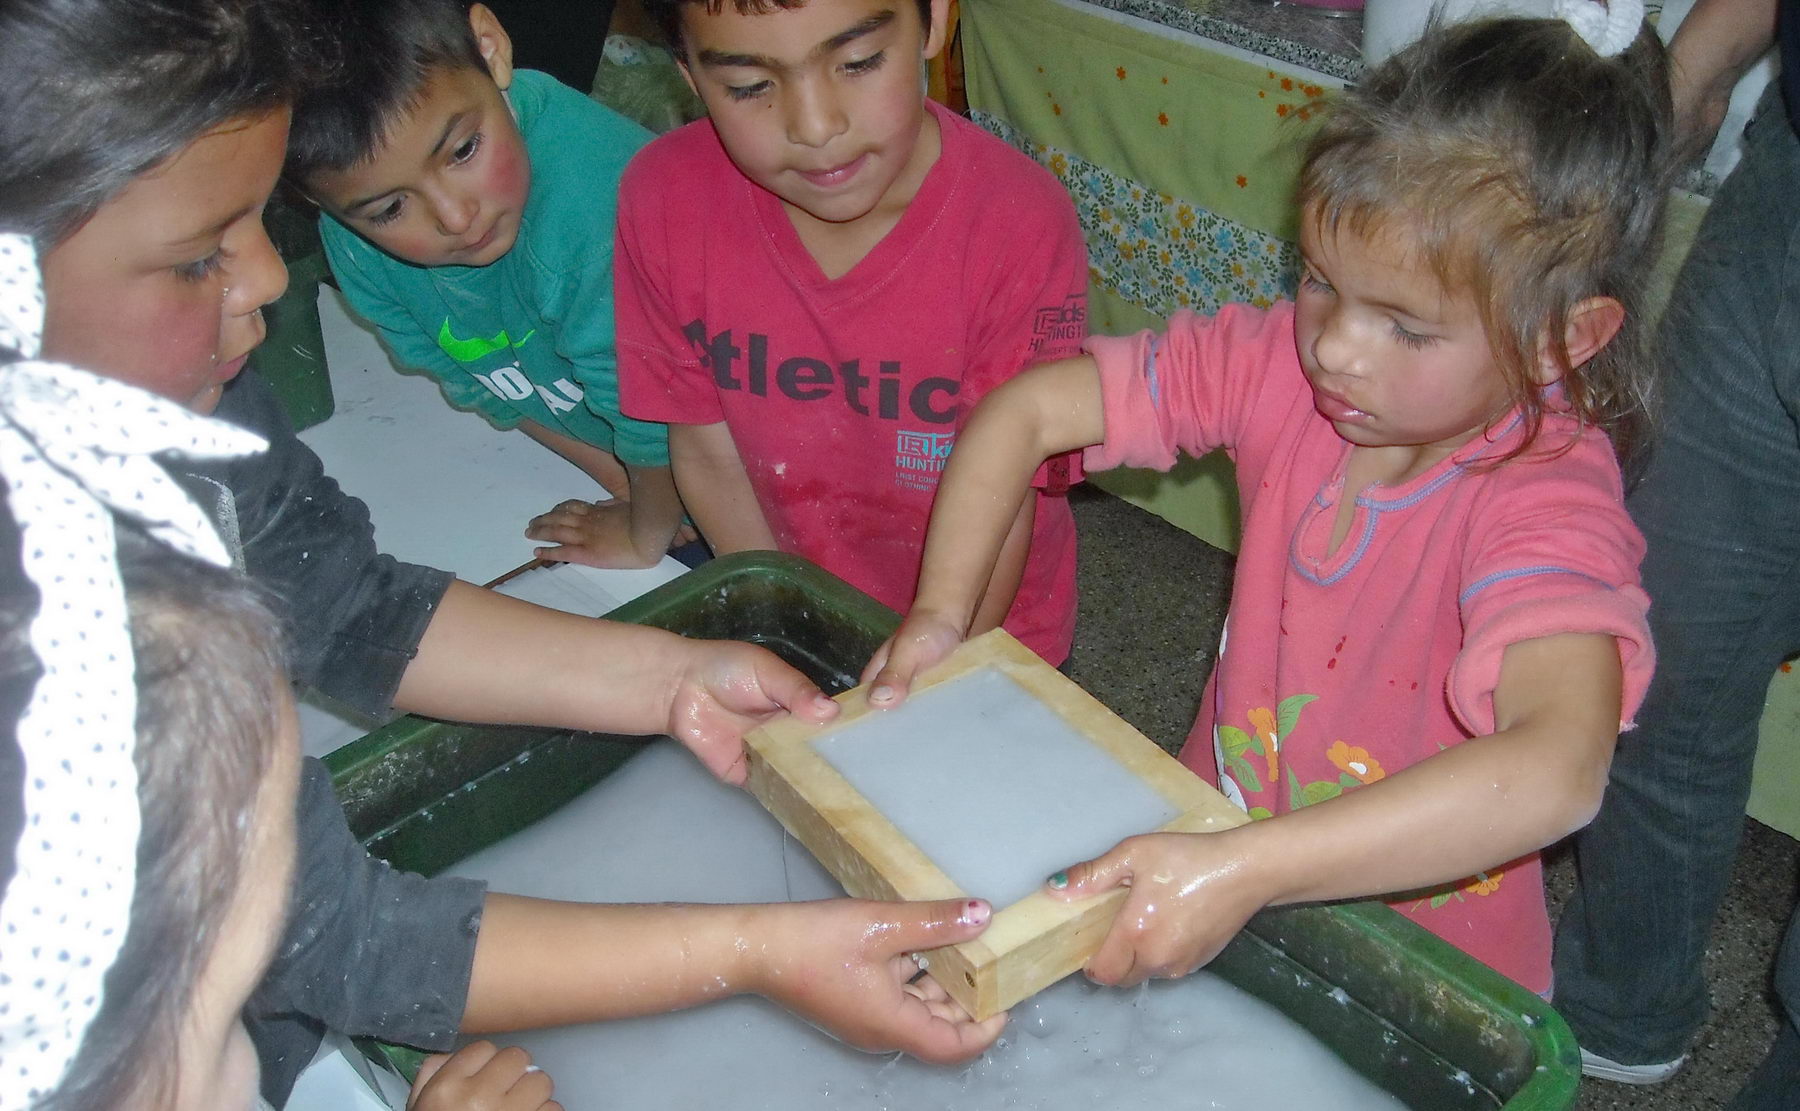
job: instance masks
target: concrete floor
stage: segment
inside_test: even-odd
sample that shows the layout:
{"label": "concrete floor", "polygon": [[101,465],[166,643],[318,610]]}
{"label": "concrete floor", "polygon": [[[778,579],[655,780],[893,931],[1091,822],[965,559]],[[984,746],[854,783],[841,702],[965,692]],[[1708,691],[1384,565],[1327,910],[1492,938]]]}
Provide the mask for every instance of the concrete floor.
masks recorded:
{"label": "concrete floor", "polygon": [[[1172,750],[1185,738],[1212,662],[1228,596],[1233,557],[1118,499],[1083,488],[1073,498],[1080,537],[1080,608],[1075,649],[1068,668],[1070,675],[1155,741]],[[1775,1030],[1774,1008],[1767,989],[1774,953],[1796,900],[1796,877],[1800,872],[1800,843],[1746,818],[1745,842],[1709,950],[1708,974],[1713,993],[1713,1013],[1681,1074],[1663,1085],[1643,1089],[1585,1080],[1577,1106],[1582,1111],[1695,1111],[1723,1107],[1767,1049]],[[1573,885],[1568,852],[1551,850],[1548,870],[1553,914]]]}

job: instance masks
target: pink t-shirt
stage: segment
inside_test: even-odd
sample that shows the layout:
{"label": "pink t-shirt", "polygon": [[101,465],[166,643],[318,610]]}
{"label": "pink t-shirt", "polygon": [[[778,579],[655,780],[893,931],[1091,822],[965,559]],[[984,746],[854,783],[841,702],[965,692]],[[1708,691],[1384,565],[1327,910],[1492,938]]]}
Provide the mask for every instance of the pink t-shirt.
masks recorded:
{"label": "pink t-shirt", "polygon": [[[1164,333],[1090,340],[1101,369],[1106,435],[1084,458],[1092,470],[1125,465],[1168,468],[1180,451],[1195,456],[1223,446],[1234,458],[1245,522],[1225,639],[1182,760],[1258,817],[1279,814],[1358,788],[1495,727],[1492,700],[1504,648],[1519,640],[1565,632],[1602,632],[1617,637],[1624,668],[1624,718],[1636,713],[1654,663],[1637,570],[1644,542],[1624,510],[1617,461],[1605,436],[1560,414],[1546,416],[1536,449],[1488,470],[1478,463],[1507,453],[1523,433],[1516,416],[1406,484],[1365,489],[1345,541],[1329,552],[1350,446],[1315,409],[1295,349],[1293,305],[1264,311],[1231,305],[1210,320],[1183,312]],[[1400,912],[1537,992],[1550,988],[1550,931],[1536,853],[1449,885],[1390,900]]]}
{"label": "pink t-shirt", "polygon": [[[912,605],[931,502],[956,433],[979,397],[1030,364],[1078,353],[1086,332],[1086,255],[1073,205],[1056,179],[1020,153],[933,103],[942,138],[941,155],[896,227],[846,275],[828,280],[798,237],[778,198],[749,181],[727,158],[708,120],[659,137],[634,159],[623,176],[615,269],[620,389],[624,411],[636,418],[682,424],[726,422],[767,522],[781,548],[807,557],[899,611]],[[1079,476],[1076,456],[1041,472],[1030,555],[1006,628],[1053,664],[1066,658],[1074,627],[1075,533],[1064,492]]]}

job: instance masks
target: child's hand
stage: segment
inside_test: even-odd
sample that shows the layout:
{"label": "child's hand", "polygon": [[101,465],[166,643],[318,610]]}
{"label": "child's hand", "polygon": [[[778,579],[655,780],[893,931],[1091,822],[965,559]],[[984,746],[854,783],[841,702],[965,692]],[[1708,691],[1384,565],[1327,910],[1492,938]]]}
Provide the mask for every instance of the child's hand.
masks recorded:
{"label": "child's hand", "polygon": [[709,770],[724,782],[742,786],[748,776],[743,737],[747,731],[787,711],[817,725],[833,718],[840,708],[805,677],[767,650],[740,642],[691,640],[681,642],[684,654],[675,671],[667,703],[667,732],[695,753]]}
{"label": "child's hand", "polygon": [[908,953],[969,941],[984,931],[993,913],[986,901],[965,899],[912,903],[883,903],[840,899],[771,907],[765,938],[754,964],[755,991],[851,1045],[870,1052],[903,1051],[926,1061],[945,1065],[974,1057],[991,1045],[1005,1027],[1004,1012],[978,1024],[929,977],[918,977],[918,966]]}
{"label": "child's hand", "polygon": [[593,502],[570,500],[531,520],[525,532],[527,539],[550,542],[556,546],[536,548],[534,554],[541,559],[577,563],[600,568],[638,568],[654,565],[661,557],[661,551],[648,558],[637,550],[631,529],[633,506],[628,499],[611,499]]}
{"label": "child's hand", "polygon": [[965,630],[946,618],[915,609],[903,622],[895,634],[880,646],[865,667],[861,678],[864,683],[873,682],[868,695],[871,705],[884,708],[896,706],[906,697],[917,674],[948,656],[964,640]]}
{"label": "child's hand", "polygon": [[1253,914],[1274,898],[1261,869],[1254,868],[1241,850],[1243,834],[1249,828],[1210,834],[1151,834],[1129,838],[1099,858],[1073,866],[1051,878],[1046,888],[1053,897],[1072,900],[1098,895],[1122,885],[1130,889],[1101,946],[1084,968],[1091,981],[1129,987],[1150,978],[1183,977],[1212,960]]}
{"label": "child's hand", "polygon": [[530,1055],[519,1047],[497,1048],[486,1040],[470,1044],[452,1054],[429,1057],[421,1066],[407,1101],[407,1111],[562,1111],[562,1106],[551,1098],[554,1085],[547,1074],[531,1065]]}

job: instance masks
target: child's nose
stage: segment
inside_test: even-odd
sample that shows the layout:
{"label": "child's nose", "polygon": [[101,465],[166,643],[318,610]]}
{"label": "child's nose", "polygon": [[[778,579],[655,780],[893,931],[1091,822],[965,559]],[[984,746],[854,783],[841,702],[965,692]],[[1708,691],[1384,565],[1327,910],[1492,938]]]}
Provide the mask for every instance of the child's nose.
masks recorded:
{"label": "child's nose", "polygon": [[432,213],[442,234],[449,236],[461,236],[470,230],[480,207],[475,197],[448,190],[440,190],[428,195]]}
{"label": "child's nose", "polygon": [[823,82],[805,82],[795,89],[790,102],[788,114],[788,135],[791,142],[808,147],[823,147],[846,130],[847,116],[836,94]]}
{"label": "child's nose", "polygon": [[1322,369],[1334,373],[1342,373],[1350,370],[1355,360],[1355,347],[1350,329],[1341,313],[1332,312],[1325,315],[1314,340],[1312,353],[1316,364]]}
{"label": "child's nose", "polygon": [[278,299],[288,286],[288,273],[284,263],[264,229],[259,222],[245,244],[238,249],[232,263],[232,280],[226,292],[226,311],[232,315],[241,315],[253,312]]}

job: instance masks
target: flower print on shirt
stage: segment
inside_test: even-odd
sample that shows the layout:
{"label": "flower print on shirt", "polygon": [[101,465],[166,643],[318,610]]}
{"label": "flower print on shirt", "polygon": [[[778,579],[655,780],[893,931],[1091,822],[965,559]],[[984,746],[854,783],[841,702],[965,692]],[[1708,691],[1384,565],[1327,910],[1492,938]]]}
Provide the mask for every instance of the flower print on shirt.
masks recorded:
{"label": "flower print on shirt", "polygon": [[[1267,707],[1253,707],[1246,711],[1245,717],[1252,730],[1248,732],[1234,725],[1220,724],[1215,729],[1215,741],[1222,789],[1240,805],[1244,806],[1243,789],[1258,793],[1264,789],[1264,775],[1271,786],[1279,781],[1281,743],[1296,729],[1303,709],[1319,697],[1313,694],[1296,694],[1280,700],[1273,710]],[[1270,817],[1268,809],[1261,806],[1247,809],[1253,818]],[[1263,757],[1261,770],[1247,758],[1249,754]]]}

